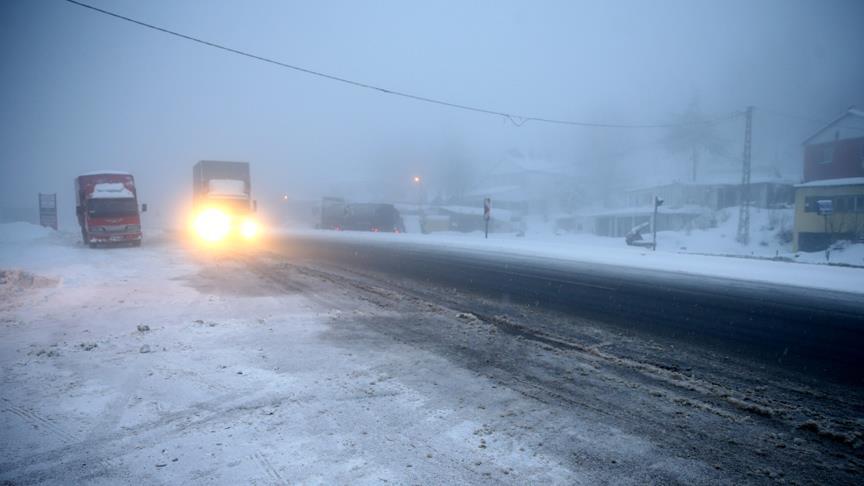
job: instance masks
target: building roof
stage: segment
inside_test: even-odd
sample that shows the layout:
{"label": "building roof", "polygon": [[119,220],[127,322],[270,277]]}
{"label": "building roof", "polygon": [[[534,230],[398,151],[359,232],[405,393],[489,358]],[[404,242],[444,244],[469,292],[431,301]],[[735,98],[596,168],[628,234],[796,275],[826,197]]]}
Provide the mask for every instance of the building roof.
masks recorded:
{"label": "building roof", "polygon": [[[586,212],[582,215],[595,217],[606,216],[639,216],[652,215],[654,210],[652,206],[640,206],[634,207],[608,209],[604,209]],[[706,212],[706,208],[700,206],[686,205],[676,208],[672,208],[661,206],[658,212],[666,214],[700,215]]]}
{"label": "building roof", "polygon": [[[450,205],[448,206],[435,206],[432,208],[449,214],[454,214],[474,216],[482,217],[484,213],[483,207],[463,206]],[[491,216],[495,219],[510,219],[512,215],[512,212],[504,209],[497,209],[493,207],[491,211]]]}
{"label": "building roof", "polygon": [[[710,180],[706,180],[694,182],[685,182],[675,181],[654,185],[649,185],[624,189],[623,192],[630,193],[657,190],[673,186],[688,187],[700,187],[707,188],[721,186],[741,186],[741,175],[738,173],[714,177]],[[794,185],[794,181],[782,177],[778,177],[770,175],[753,175],[751,178],[751,184],[767,184]]]}
{"label": "building roof", "polygon": [[122,171],[112,170],[99,170],[95,171],[92,171],[78,175],[81,176],[107,175],[132,175],[131,173]]}
{"label": "building roof", "polygon": [[812,181],[796,185],[795,188],[818,187],[832,187],[847,186],[864,185],[864,177],[852,177],[848,178],[830,179]]}
{"label": "building roof", "polygon": [[852,121],[853,126],[849,127],[858,136],[848,137],[838,137],[841,138],[851,138],[864,137],[864,110],[856,109],[853,105],[841,115],[818,130],[801,143],[805,145],[812,143],[820,143],[816,140],[822,134],[846,121]]}
{"label": "building roof", "polygon": [[544,174],[556,176],[566,175],[572,175],[572,167],[567,164],[559,162],[555,162],[542,158],[526,156],[517,150],[512,150],[489,171],[489,175],[508,175],[533,173],[538,174]]}
{"label": "building roof", "polygon": [[506,186],[485,187],[481,188],[473,189],[465,193],[465,197],[489,197],[509,201],[523,201],[527,199],[520,186],[508,185]]}

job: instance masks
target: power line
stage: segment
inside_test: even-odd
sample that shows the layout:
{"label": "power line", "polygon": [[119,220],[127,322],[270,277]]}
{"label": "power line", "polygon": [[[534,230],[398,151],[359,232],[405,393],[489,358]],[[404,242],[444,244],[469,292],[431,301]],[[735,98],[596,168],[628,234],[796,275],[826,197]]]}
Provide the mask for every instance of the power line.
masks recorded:
{"label": "power line", "polygon": [[544,123],[585,127],[604,128],[670,128],[686,126],[713,124],[739,117],[742,113],[736,112],[716,118],[682,123],[621,124],[613,123],[599,123],[521,115],[515,114],[442,100],[390,89],[290,64],[181,33],[131,18],[84,3],[74,0],[64,0],[67,2],[105,15],[186,40],[231,53],[292,70],[346,84],[387,94],[462,110],[503,117],[517,126],[521,126],[530,121]]}

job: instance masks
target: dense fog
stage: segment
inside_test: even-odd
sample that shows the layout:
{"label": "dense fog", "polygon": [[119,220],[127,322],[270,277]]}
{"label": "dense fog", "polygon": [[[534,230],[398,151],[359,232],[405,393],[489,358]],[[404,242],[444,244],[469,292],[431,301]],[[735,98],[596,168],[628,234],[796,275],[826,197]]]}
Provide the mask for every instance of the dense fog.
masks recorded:
{"label": "dense fog", "polygon": [[[745,123],[739,115],[715,124],[684,128],[596,128],[555,124],[479,113],[395,96],[294,71],[197,44],[60,1],[9,1],[0,4],[0,31],[3,68],[0,121],[0,208],[35,208],[37,192],[58,192],[61,226],[74,226],[72,179],[79,173],[103,168],[134,172],[141,201],[150,203],[152,221],[170,221],[190,199],[191,165],[202,159],[250,161],[254,195],[265,212],[285,200],[317,200],[326,195],[383,202],[408,202],[419,198],[410,177],[423,176],[422,200],[445,202],[486,186],[485,178],[506,160],[530,160],[568,170],[573,187],[571,206],[599,204],[612,188],[656,179],[691,180],[693,147],[704,153],[698,175],[739,171]],[[854,104],[864,105],[864,63],[862,59],[864,4],[857,1],[778,1],[346,2],[114,1],[92,0],[92,4],[141,21],[304,68],[423,97],[524,116],[605,124],[666,124],[730,116],[754,105],[753,168],[800,180],[802,139]]]}

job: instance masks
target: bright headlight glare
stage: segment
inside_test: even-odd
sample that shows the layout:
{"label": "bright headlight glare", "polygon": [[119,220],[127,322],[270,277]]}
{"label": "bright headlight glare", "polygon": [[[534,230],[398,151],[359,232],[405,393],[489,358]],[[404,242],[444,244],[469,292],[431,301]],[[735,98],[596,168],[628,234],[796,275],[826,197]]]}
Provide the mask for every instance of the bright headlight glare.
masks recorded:
{"label": "bright headlight glare", "polygon": [[258,235],[258,226],[255,221],[250,219],[245,219],[241,224],[240,229],[240,233],[243,238],[247,239],[251,239]]}
{"label": "bright headlight glare", "polygon": [[208,242],[216,242],[224,239],[230,231],[230,216],[222,211],[215,209],[207,209],[198,215],[194,223],[194,228],[199,237]]}

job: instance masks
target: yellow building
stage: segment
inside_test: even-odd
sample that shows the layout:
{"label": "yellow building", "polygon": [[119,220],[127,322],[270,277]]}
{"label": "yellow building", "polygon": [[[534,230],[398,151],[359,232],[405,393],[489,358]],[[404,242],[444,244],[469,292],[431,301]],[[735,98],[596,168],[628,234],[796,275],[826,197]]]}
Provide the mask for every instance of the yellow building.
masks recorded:
{"label": "yellow building", "polygon": [[[796,202],[794,251],[816,251],[826,248],[832,241],[843,240],[857,241],[864,237],[864,177],[820,180],[802,184],[796,186]],[[819,201],[831,201],[831,214],[819,215]]]}
{"label": "yellow building", "polygon": [[803,143],[804,149],[803,183],[796,186],[794,251],[818,251],[827,248],[834,242],[840,240],[864,241],[864,111],[852,107],[839,117],[816,132]]}

